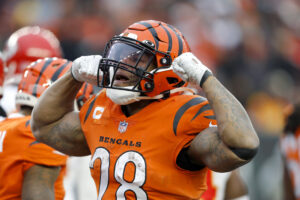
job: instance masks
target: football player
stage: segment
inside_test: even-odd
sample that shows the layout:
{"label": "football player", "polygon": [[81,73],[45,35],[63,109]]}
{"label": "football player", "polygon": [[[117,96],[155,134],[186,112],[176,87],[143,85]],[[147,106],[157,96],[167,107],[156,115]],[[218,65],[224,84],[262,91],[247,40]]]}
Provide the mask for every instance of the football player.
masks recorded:
{"label": "football player", "polygon": [[[55,83],[42,95],[34,109],[31,123],[34,134],[40,142],[44,142],[60,151],[70,155],[85,155],[92,154],[90,163],[91,173],[97,186],[98,194],[98,199],[198,199],[206,188],[206,176],[207,168],[220,172],[230,171],[249,162],[255,155],[259,145],[258,137],[245,110],[235,97],[213,76],[212,72],[191,53],[188,45],[181,33],[174,26],[158,21],[148,20],[134,23],[128,27],[125,31],[108,42],[103,56],[97,55],[80,57],[74,61],[70,72],[66,74]],[[92,98],[84,105],[79,113],[73,110],[72,103],[83,82],[88,82],[105,88]],[[190,89],[185,87],[189,83],[202,89],[207,98],[190,94]]]}
{"label": "football player", "polygon": [[[16,96],[16,105],[18,112],[10,114],[7,119],[0,123],[0,199],[53,199],[64,199],[63,177],[65,172],[66,156],[59,152],[44,144],[37,142],[32,133],[30,127],[31,111],[40,95],[56,80],[61,76],[68,71],[72,64],[68,60],[57,58],[48,58],[41,60],[41,59],[29,65],[24,72],[18,88],[18,92]],[[85,84],[77,96],[80,101],[85,100],[86,92],[93,86]]]}
{"label": "football player", "polygon": [[21,79],[22,74],[24,70],[29,64],[38,59],[48,57],[62,57],[62,53],[59,42],[55,35],[50,31],[46,29],[36,26],[28,26],[20,29],[14,32],[8,39],[3,50],[3,55],[5,67],[5,77],[3,94],[3,98],[1,101],[1,105],[5,110],[7,114],[15,111],[15,96],[17,92],[18,85]]}
{"label": "football player", "polygon": [[[3,94],[3,90],[4,74],[4,70],[3,57],[1,53],[0,54],[0,99],[2,99]],[[1,121],[7,116],[5,111],[0,104],[0,121]]]}
{"label": "football player", "polygon": [[220,173],[209,170],[207,172],[207,180],[206,178],[207,185],[207,189],[202,195],[200,199],[201,200],[249,200],[248,191],[247,192],[247,187],[239,173],[238,169],[232,171],[224,173]]}
{"label": "football player", "polygon": [[280,141],[284,164],[284,199],[289,200],[300,200],[300,104],[297,104],[292,110],[294,110],[289,114],[285,128],[284,133]]}

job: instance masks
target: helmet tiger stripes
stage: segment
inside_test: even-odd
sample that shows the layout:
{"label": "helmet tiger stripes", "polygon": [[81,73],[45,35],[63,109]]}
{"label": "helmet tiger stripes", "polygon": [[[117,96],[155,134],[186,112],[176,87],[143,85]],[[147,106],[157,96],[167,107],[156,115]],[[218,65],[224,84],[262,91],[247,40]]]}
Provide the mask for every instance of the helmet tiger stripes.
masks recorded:
{"label": "helmet tiger stripes", "polygon": [[72,62],[65,59],[62,59],[54,57],[52,58],[40,59],[36,61],[31,63],[30,65],[25,68],[22,78],[18,86],[18,90],[15,101],[17,107],[23,105],[33,107],[37,101],[37,100],[41,95],[51,84],[65,73],[71,68]]}
{"label": "helmet tiger stripes", "polygon": [[[181,32],[174,27],[163,22],[152,20],[145,21],[140,21],[131,25],[118,36],[113,37],[108,43],[105,49],[104,54],[98,69],[103,71],[103,78],[98,80],[98,86],[108,88],[124,90],[136,92],[140,92],[142,97],[143,96],[153,97],[160,94],[170,94],[170,90],[177,88],[182,87],[187,85],[178,75],[174,73],[170,67],[171,64],[174,59],[183,53],[191,51],[188,44]],[[133,86],[127,87],[116,86],[115,82],[120,78],[120,70],[128,72],[135,75],[138,81]],[[127,59],[131,59],[130,63],[123,61]]]}
{"label": "helmet tiger stripes", "polygon": [[149,43],[149,45],[153,47],[155,51],[157,51],[155,55],[157,67],[161,67],[163,66],[170,65],[174,59],[183,53],[190,51],[189,46],[181,32],[177,29],[171,25],[162,22],[151,20],[143,21],[137,22],[129,26],[122,34],[122,36],[129,36],[130,34],[134,34],[138,36],[136,40],[142,41],[144,43]]}
{"label": "helmet tiger stripes", "polygon": [[[37,101],[37,100],[48,87],[59,78],[65,74],[72,66],[72,62],[68,60],[60,58],[53,57],[51,58],[40,59],[35,62],[31,63],[30,65],[25,68],[23,75],[18,87],[18,92],[16,95],[16,105],[18,109],[22,106],[28,106],[33,107]],[[77,94],[76,98],[78,106],[78,109],[80,109],[84,102],[90,97],[93,92],[93,86],[89,84],[85,83]]]}

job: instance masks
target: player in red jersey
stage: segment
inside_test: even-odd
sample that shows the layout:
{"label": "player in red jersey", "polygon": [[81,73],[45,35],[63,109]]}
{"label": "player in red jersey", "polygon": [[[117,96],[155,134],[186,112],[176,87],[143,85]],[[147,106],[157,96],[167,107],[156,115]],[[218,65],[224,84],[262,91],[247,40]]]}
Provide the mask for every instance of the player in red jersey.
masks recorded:
{"label": "player in red jersey", "polygon": [[20,82],[24,69],[31,63],[39,59],[47,57],[62,57],[62,53],[60,43],[54,34],[50,30],[42,28],[38,26],[27,26],[19,29],[10,35],[6,42],[3,50],[3,54],[4,64],[6,69],[3,94],[3,98],[1,101],[1,105],[5,110],[7,114],[11,113],[15,111],[15,96],[17,92],[19,82]]}
{"label": "player in red jersey", "polygon": [[[33,131],[38,140],[47,144],[66,154],[77,155],[84,155],[93,154],[90,163],[91,172],[97,186],[99,199],[199,199],[206,187],[206,174],[207,168],[221,172],[230,171],[249,162],[256,153],[259,143],[256,133],[246,112],[242,106],[234,97],[190,51],[188,44],[180,32],[171,25],[159,21],[149,20],[137,22],[127,28],[123,33],[109,41],[105,50],[103,58],[99,55],[80,57],[73,62],[71,72],[66,74],[50,87],[42,96],[33,111],[32,126]],[[76,95],[83,82],[88,82],[105,88],[86,103],[79,113],[74,111],[71,105]],[[184,93],[191,91],[185,87],[189,83],[201,87],[207,98]]]}
{"label": "player in red jersey", "polygon": [[[0,99],[1,99],[3,95],[3,91],[4,75],[4,65],[2,53],[0,53]],[[7,116],[5,111],[0,104],[0,121]]]}
{"label": "player in red jersey", "polygon": [[207,189],[202,195],[200,199],[201,200],[249,200],[248,191],[247,192],[247,187],[241,177],[238,170],[234,170],[230,172],[222,173],[215,172],[210,170],[208,170],[207,175]]}
{"label": "player in red jersey", "polygon": [[[0,200],[23,199],[52,199],[61,200],[64,198],[63,177],[65,173],[66,157],[65,155],[44,144],[37,142],[31,131],[30,126],[31,113],[32,109],[40,95],[55,81],[61,76],[68,71],[72,64],[71,62],[64,59],[54,58],[49,58],[42,60],[38,60],[27,67],[24,72],[18,88],[18,92],[16,96],[16,105],[18,113],[9,114],[9,117],[0,123]],[[77,95],[79,100],[86,100],[86,92],[92,87],[85,84]]]}
{"label": "player in red jersey", "polygon": [[300,104],[297,104],[293,109],[292,113],[288,116],[287,121],[285,128],[284,133],[280,141],[284,164],[284,199],[289,200],[300,200]]}

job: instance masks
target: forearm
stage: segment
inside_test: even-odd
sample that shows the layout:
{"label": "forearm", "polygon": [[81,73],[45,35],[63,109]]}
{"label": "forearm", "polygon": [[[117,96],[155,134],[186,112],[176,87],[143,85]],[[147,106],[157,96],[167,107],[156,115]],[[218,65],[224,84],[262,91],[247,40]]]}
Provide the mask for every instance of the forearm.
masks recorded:
{"label": "forearm", "polygon": [[51,189],[44,185],[40,185],[40,187],[38,189],[33,185],[28,188],[29,187],[26,187],[26,191],[24,188],[22,195],[22,200],[41,200],[39,199],[48,200],[54,200],[55,198],[54,192],[52,187],[52,189]]}
{"label": "forearm", "polygon": [[77,81],[72,77],[70,72],[68,72],[58,80],[45,91],[39,99],[33,110],[32,116],[33,118],[32,128],[34,129],[43,126],[50,124],[59,120],[66,114],[73,111],[74,107],[74,100],[78,91],[82,85],[82,83]]}
{"label": "forearm", "polygon": [[247,113],[241,104],[214,76],[209,76],[203,85],[202,88],[215,113],[218,123],[218,131],[221,139],[229,148],[250,149],[257,149],[259,145],[259,140],[254,129]]}
{"label": "forearm", "polygon": [[25,172],[22,187],[22,200],[37,200],[41,199],[46,200],[53,200],[55,199],[54,190],[54,184],[58,176],[60,171],[60,167],[48,167],[39,165],[35,165]]}

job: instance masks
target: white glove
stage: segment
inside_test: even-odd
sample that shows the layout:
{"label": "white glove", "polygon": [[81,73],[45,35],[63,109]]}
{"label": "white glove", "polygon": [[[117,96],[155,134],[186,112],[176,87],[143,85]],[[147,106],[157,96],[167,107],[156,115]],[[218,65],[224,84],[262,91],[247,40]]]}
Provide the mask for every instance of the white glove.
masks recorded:
{"label": "white glove", "polygon": [[206,67],[199,59],[190,52],[186,52],[188,53],[184,53],[179,56],[175,58],[171,65],[171,67],[175,73],[183,79],[183,80],[188,82],[194,85],[200,85],[202,88],[202,85],[208,76],[212,75],[212,74],[211,70]]}
{"label": "white glove", "polygon": [[[74,60],[71,70],[73,78],[76,80],[80,82],[87,82],[93,85],[97,85],[97,77],[98,69],[100,61],[102,58],[102,56],[98,55],[93,55],[89,56],[82,56]],[[100,69],[99,73],[100,79],[102,76],[102,72]]]}

